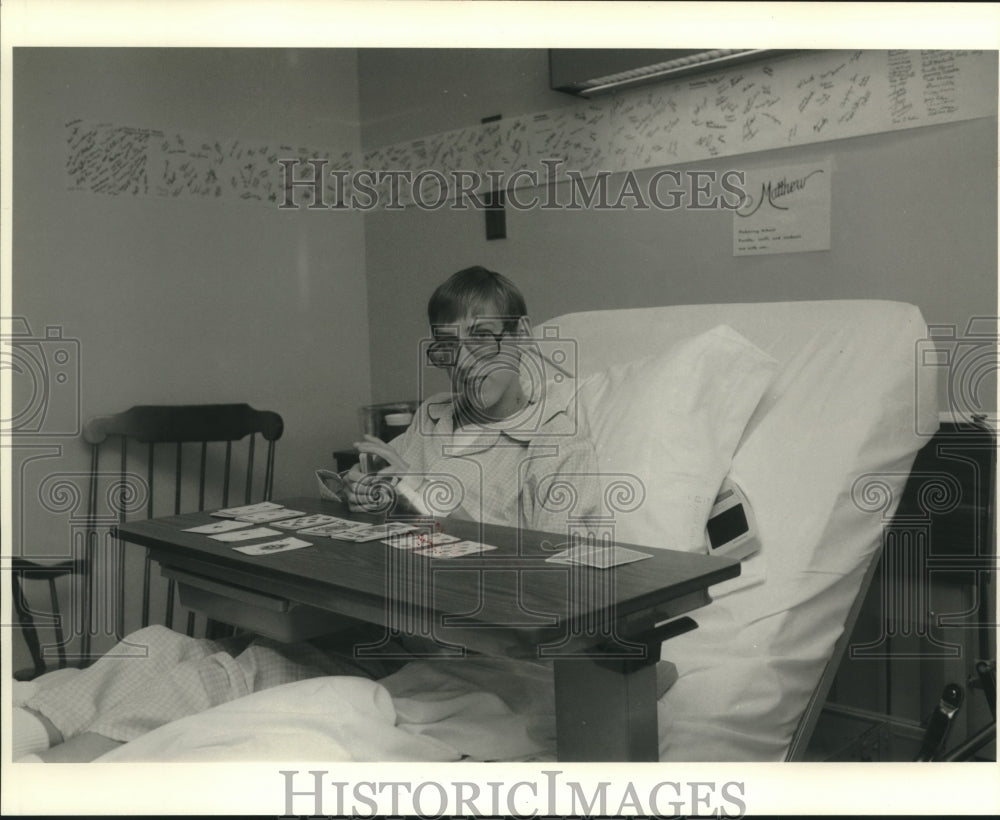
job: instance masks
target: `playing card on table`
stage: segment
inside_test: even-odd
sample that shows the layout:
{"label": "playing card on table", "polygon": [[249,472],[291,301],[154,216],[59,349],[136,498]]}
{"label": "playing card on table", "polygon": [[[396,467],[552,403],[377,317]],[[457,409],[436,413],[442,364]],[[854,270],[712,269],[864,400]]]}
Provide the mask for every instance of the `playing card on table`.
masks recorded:
{"label": "playing card on table", "polygon": [[237,515],[237,520],[255,523],[266,523],[305,515],[304,511],[292,510],[282,507]]}
{"label": "playing card on table", "polygon": [[270,509],[278,509],[283,506],[274,502],[259,502],[259,503],[217,510],[210,514],[217,517],[233,518],[239,515],[250,514]]}
{"label": "playing card on table", "polygon": [[280,529],[291,530],[298,530],[315,527],[340,521],[344,521],[333,516],[322,514],[312,514],[294,518],[274,521],[272,525]]}
{"label": "playing card on table", "polygon": [[208,524],[185,529],[182,531],[203,534],[216,534],[244,528],[251,526],[249,522],[244,522],[226,519]]}
{"label": "playing card on table", "polygon": [[652,557],[653,555],[621,547],[600,547],[586,544],[575,547],[552,556],[546,560],[551,563],[574,564],[586,565],[603,569]]}
{"label": "playing card on table", "polygon": [[423,548],[456,542],[460,540],[457,536],[451,535],[441,532],[429,532],[409,531],[407,532],[394,534],[385,539],[385,543],[398,549],[414,549]]}
{"label": "playing card on table", "polygon": [[264,527],[255,527],[250,529],[243,529],[232,532],[229,532],[208,536],[213,539],[224,542],[235,542],[265,537],[275,535],[281,535],[280,531]]}
{"label": "playing card on table", "polygon": [[341,518],[331,517],[332,520],[324,524],[297,530],[300,534],[313,535],[320,535],[334,537],[339,537],[339,534],[349,530],[356,530],[359,526],[359,522]]}
{"label": "playing card on table", "polygon": [[428,548],[416,550],[415,554],[422,555],[433,558],[451,558],[493,550],[498,547],[467,540],[450,543],[439,544]]}
{"label": "playing card on table", "polygon": [[400,522],[389,522],[384,524],[363,525],[354,529],[346,530],[333,536],[338,539],[356,542],[364,542],[381,539],[394,535],[410,531],[416,529],[412,525],[404,524]]}
{"label": "playing card on table", "polygon": [[235,547],[234,549],[249,555],[263,555],[297,549],[304,547],[312,546],[311,542],[293,537],[288,537],[280,540],[258,544]]}

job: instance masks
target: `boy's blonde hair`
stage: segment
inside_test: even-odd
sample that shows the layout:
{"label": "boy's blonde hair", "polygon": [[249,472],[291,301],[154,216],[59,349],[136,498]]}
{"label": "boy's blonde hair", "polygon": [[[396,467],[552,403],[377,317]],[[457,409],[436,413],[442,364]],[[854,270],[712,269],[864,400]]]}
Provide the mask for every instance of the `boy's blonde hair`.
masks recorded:
{"label": "boy's blonde hair", "polygon": [[527,315],[526,303],[519,289],[503,275],[480,266],[473,266],[456,272],[438,287],[430,297],[427,309],[430,326],[454,323],[466,316],[472,315],[495,316],[503,319],[505,329],[512,332],[518,329],[521,318]]}

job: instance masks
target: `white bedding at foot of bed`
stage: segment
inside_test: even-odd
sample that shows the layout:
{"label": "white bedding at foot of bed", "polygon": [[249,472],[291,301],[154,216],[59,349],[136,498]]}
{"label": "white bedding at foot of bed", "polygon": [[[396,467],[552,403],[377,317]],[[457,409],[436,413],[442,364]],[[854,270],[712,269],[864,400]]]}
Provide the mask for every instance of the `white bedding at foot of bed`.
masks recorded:
{"label": "white bedding at foot of bed", "polygon": [[542,664],[517,664],[517,673],[498,674],[505,662],[479,658],[458,662],[418,660],[381,682],[359,677],[339,676],[314,678],[265,690],[167,724],[101,757],[99,761],[260,761],[283,760],[399,761],[510,760],[550,756],[554,743],[551,672]]}
{"label": "white bedding at foot of bed", "polygon": [[456,752],[433,738],[416,735],[396,726],[396,714],[390,694],[379,683],[360,677],[338,676],[309,679],[268,689],[173,722],[152,731],[99,758],[100,762],[121,761],[173,761],[366,760],[455,760]]}

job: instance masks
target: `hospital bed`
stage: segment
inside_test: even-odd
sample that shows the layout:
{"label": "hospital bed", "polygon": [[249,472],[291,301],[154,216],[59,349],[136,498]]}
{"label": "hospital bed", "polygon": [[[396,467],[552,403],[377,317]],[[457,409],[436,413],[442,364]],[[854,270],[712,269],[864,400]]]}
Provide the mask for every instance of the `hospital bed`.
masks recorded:
{"label": "hospital bed", "polygon": [[[835,650],[844,651],[844,640],[881,548],[883,523],[892,518],[915,454],[937,428],[937,371],[916,365],[927,330],[919,311],[911,305],[881,301],[830,301],[669,307],[577,314],[554,320],[565,337],[577,339],[586,373],[616,366],[636,356],[669,349],[722,322],[778,361],[776,372],[746,423],[727,473],[741,485],[753,510],[762,550],[744,561],[741,578],[712,590],[714,603],[694,616],[700,627],[663,645],[663,656],[677,664],[678,680],[660,700],[660,760],[776,760],[799,756],[836,666]],[[712,382],[696,399],[705,412],[711,402],[729,402],[724,383]]]}
{"label": "hospital bed", "polygon": [[[751,511],[761,549],[743,561],[741,577],[711,588],[713,603],[693,614],[699,628],[663,643],[662,657],[675,665],[677,677],[658,701],[660,760],[781,760],[801,757],[880,552],[884,523],[892,517],[916,453],[937,428],[937,368],[920,364],[928,330],[917,307],[885,300],[679,306],[584,312],[557,317],[535,328],[542,369],[532,377],[575,385],[571,415],[594,439],[602,469],[635,477],[643,503],[612,508],[617,538],[622,543],[707,552],[704,526],[723,478],[740,487]],[[510,663],[470,657],[460,663],[413,662],[383,681],[324,677],[267,690],[161,727],[105,756],[104,760],[338,758],[342,759],[549,760],[554,750],[550,668],[539,662]]]}

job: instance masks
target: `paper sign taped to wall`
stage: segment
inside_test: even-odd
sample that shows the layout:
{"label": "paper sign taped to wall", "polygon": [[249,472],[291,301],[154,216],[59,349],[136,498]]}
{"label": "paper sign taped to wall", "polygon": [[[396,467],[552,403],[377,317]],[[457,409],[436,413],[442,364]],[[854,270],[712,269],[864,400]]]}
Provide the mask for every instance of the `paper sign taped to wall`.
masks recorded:
{"label": "paper sign taped to wall", "polygon": [[828,158],[813,164],[745,171],[744,199],[733,215],[733,256],[740,256],[830,250],[832,161]]}

